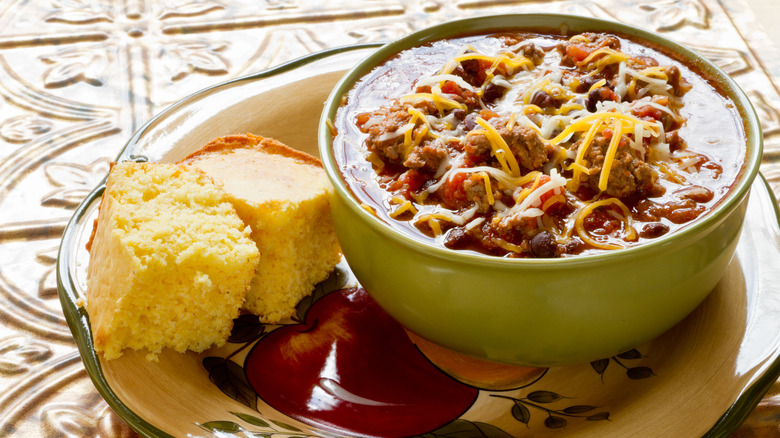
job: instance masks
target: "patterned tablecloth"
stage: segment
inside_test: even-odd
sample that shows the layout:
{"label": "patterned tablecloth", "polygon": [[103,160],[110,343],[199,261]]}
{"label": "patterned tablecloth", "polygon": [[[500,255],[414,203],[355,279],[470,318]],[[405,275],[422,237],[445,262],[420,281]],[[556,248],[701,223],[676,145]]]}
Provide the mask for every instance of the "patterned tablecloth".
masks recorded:
{"label": "patterned tablecloth", "polygon": [[[95,390],[84,369],[57,299],[55,267],[60,235],[78,202],[104,177],[110,163],[134,131],[156,113],[178,99],[204,87],[330,47],[391,39],[417,29],[454,18],[510,12],[559,12],[593,16],[625,22],[670,36],[709,57],[737,80],[751,98],[761,118],[765,139],[765,153],[761,171],[780,195],[780,57],[744,0],[565,0],[545,2],[530,0],[337,0],[314,2],[299,0],[0,0],[0,295],[0,436],[131,436],[135,434],[108,407]],[[747,437],[780,437],[780,382],[776,384],[734,436]]]}

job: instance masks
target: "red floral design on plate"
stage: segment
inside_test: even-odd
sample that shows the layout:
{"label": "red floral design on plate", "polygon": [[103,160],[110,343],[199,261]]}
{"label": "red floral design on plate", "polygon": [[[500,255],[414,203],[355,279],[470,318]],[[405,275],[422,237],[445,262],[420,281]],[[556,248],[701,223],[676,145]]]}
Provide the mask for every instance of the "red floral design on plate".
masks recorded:
{"label": "red floral design on plate", "polygon": [[260,340],[248,355],[244,368],[250,384],[264,401],[281,412],[298,420],[337,432],[363,436],[401,437],[418,435],[434,430],[455,420],[471,406],[477,398],[478,390],[446,375],[428,361],[410,340],[403,328],[376,305],[363,289],[344,289],[327,295],[317,301],[309,311],[303,324],[288,325],[275,330]]}

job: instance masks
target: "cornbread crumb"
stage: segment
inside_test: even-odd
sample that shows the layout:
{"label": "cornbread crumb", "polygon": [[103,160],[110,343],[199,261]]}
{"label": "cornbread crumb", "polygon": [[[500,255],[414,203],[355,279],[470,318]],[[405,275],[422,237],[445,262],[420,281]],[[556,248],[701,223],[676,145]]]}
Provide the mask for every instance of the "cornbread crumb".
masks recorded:
{"label": "cornbread crumb", "polygon": [[247,310],[259,316],[264,323],[275,323],[293,315],[297,303],[312,291],[315,285],[327,278],[341,257],[330,212],[329,199],[332,189],[319,160],[311,155],[292,149],[273,139],[247,134],[217,138],[181,162],[201,169],[226,191],[238,214],[252,229],[252,239],[256,242],[261,258],[244,305]]}
{"label": "cornbread crumb", "polygon": [[241,220],[223,192],[206,176],[194,169],[179,165],[125,162],[113,166],[108,179],[90,249],[86,305],[92,327],[95,350],[108,360],[120,357],[124,348],[148,351],[147,359],[155,360],[163,348],[169,347],[180,352],[187,350],[202,351],[213,345],[225,345],[259,260],[258,250],[250,238],[250,230]]}

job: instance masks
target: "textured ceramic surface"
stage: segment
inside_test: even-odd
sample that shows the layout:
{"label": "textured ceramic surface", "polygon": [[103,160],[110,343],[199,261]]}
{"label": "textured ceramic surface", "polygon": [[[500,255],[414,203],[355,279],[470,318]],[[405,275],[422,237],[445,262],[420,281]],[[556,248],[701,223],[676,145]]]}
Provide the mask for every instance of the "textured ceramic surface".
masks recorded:
{"label": "textured ceramic surface", "polygon": [[[157,363],[144,360],[143,354],[129,353],[114,361],[101,361],[92,349],[88,317],[75,301],[84,294],[85,270],[89,255],[83,248],[96,213],[98,190],[83,203],[65,233],[59,267],[62,305],[91,379],[114,410],[143,436],[353,436],[360,432],[382,436],[475,437],[573,436],[580,437],[669,435],[678,437],[725,436],[737,427],[780,373],[780,287],[775,280],[780,264],[780,227],[777,206],[765,182],[755,182],[736,256],[713,292],[690,316],[662,336],[621,355],[572,366],[548,368],[497,367],[449,355],[406,333],[366,298],[345,263],[298,306],[297,317],[279,326],[264,326],[251,316],[239,319],[227,346],[200,354],[165,352]],[[313,58],[260,76],[218,86],[186,100],[161,115],[134,138],[122,157],[144,157],[160,161],[174,161],[218,133],[207,129],[193,135],[199,116],[219,121],[225,131],[269,129],[269,120],[284,121],[273,125],[273,135],[301,149],[313,150],[317,117],[297,118],[294,114],[316,114],[343,67],[357,62],[367,50],[350,50]],[[256,102],[282,97],[299,101],[299,107],[266,111]],[[375,424],[392,424],[392,429],[370,429]],[[288,342],[297,342],[296,354],[291,357]]]}
{"label": "textured ceramic surface", "polygon": [[[757,172],[761,158],[762,140],[758,118],[744,92],[723,72],[700,56],[658,35],[609,21],[553,14],[521,14],[474,18],[447,23],[413,33],[383,47],[353,68],[338,84],[328,100],[320,126],[320,150],[327,173],[336,190],[331,203],[339,240],[345,256],[357,278],[382,307],[412,331],[432,341],[465,353],[507,363],[534,366],[562,365],[587,361],[618,354],[661,334],[692,311],[715,286],[733,254],[742,221],[748,190]],[[449,250],[412,237],[369,212],[347,187],[335,158],[329,124],[346,133],[348,122],[335,116],[351,87],[379,63],[399,52],[424,43],[470,33],[488,32],[506,29],[559,33],[563,28],[575,33],[592,31],[624,33],[667,49],[692,65],[697,65],[722,86],[725,94],[733,100],[743,119],[747,140],[747,157],[744,171],[728,196],[710,213],[682,229],[637,247],[602,254],[555,259],[509,259]]]}

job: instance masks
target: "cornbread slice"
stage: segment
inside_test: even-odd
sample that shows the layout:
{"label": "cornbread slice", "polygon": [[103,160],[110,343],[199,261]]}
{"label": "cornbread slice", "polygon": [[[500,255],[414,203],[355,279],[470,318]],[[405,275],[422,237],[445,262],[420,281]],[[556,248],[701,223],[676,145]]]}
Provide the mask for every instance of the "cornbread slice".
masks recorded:
{"label": "cornbread slice", "polygon": [[261,258],[245,302],[245,308],[260,317],[263,322],[275,323],[293,315],[296,304],[313,290],[314,285],[326,278],[341,258],[330,211],[329,198],[332,188],[318,159],[310,155],[290,148],[275,140],[247,134],[217,138],[181,162],[197,167],[213,178],[228,194],[239,215],[252,229],[252,238],[257,245]]}
{"label": "cornbread slice", "polygon": [[86,306],[92,327],[95,349],[106,359],[118,358],[125,348],[148,351],[147,358],[153,361],[165,346],[181,352],[188,349],[200,352],[213,345],[222,346],[227,339],[259,260],[257,248],[249,237],[250,230],[240,219],[224,193],[209,177],[194,169],[180,165],[126,162],[115,165],[110,172],[90,246]]}

